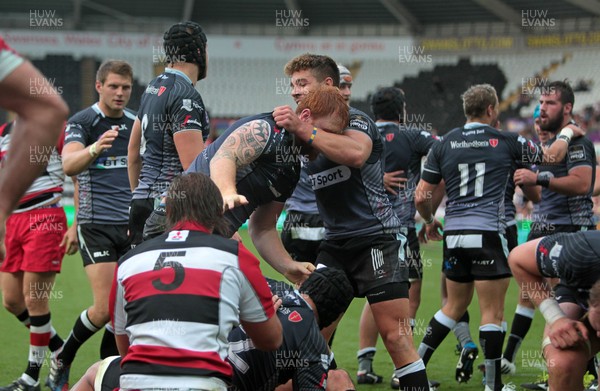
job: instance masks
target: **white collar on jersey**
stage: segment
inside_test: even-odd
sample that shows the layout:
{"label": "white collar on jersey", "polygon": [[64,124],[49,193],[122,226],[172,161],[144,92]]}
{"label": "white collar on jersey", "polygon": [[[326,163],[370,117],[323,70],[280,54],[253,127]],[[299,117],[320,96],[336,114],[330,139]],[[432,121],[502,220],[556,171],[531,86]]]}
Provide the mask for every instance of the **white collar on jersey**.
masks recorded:
{"label": "white collar on jersey", "polygon": [[191,84],[193,84],[191,80],[186,74],[179,70],[171,68],[165,68],[165,72],[175,74],[182,77],[186,80]]}
{"label": "white collar on jersey", "polygon": [[464,125],[465,130],[466,129],[470,129],[478,127],[486,126],[490,126],[485,124],[477,122],[472,122]]}

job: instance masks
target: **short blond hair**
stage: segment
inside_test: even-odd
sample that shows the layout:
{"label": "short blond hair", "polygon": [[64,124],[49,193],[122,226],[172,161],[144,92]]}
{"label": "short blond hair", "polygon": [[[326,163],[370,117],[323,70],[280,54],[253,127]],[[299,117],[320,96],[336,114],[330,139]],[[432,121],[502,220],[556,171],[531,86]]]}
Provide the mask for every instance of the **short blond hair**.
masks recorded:
{"label": "short blond hair", "polygon": [[467,118],[478,118],[483,116],[490,105],[495,107],[498,102],[497,94],[495,88],[489,84],[480,84],[472,86],[462,94],[463,106],[464,113]]}

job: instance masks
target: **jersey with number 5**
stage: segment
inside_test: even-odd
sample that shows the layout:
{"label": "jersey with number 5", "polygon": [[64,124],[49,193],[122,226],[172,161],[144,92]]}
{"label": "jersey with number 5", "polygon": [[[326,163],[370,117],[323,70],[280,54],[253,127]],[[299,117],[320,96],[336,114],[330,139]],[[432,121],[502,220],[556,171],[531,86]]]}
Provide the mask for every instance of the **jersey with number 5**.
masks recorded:
{"label": "jersey with number 5", "polygon": [[139,245],[119,260],[116,276],[111,292],[109,307],[116,335],[128,334],[130,346],[122,361],[121,388],[142,389],[149,383],[143,381],[149,376],[156,376],[152,380],[152,387],[177,389],[182,384],[191,389],[203,388],[193,380],[202,376],[217,377],[230,381],[233,369],[226,361],[228,345],[227,335],[241,320],[256,323],[264,322],[275,315],[269,288],[259,268],[259,261],[240,242],[195,230],[184,230],[171,231]]}
{"label": "jersey with number 5", "polygon": [[448,198],[445,219],[445,230],[476,230],[504,232],[506,222],[504,202],[507,183],[514,173],[515,162],[521,165],[533,164],[541,161],[543,153],[540,147],[517,134],[499,131],[487,125],[476,123],[470,123],[461,128],[454,129],[444,136],[443,142],[434,145],[427,158],[422,177],[428,183],[437,184],[444,179]]}

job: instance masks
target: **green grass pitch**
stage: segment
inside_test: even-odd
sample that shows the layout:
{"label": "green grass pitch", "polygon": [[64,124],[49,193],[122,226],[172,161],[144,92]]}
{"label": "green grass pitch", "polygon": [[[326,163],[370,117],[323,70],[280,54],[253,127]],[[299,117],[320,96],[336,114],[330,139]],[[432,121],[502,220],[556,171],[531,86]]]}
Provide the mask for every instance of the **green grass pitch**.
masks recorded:
{"label": "green grass pitch", "polygon": [[[51,301],[52,323],[62,337],[66,338],[76,318],[82,310],[92,303],[92,297],[79,254],[65,258],[63,262],[63,272],[58,275]],[[28,352],[28,331],[10,314],[2,308],[0,315],[0,386],[7,385],[20,375],[25,368]],[[415,334],[415,344],[419,343],[425,333],[428,321],[440,307],[440,293],[441,243],[431,243],[421,248],[424,265],[424,278],[421,306],[417,315]],[[456,338],[451,334],[435,353],[427,368],[429,378],[442,382],[440,390],[459,390],[464,391],[483,390],[481,374],[476,369],[473,377],[469,383],[459,385],[454,379],[455,367],[457,359],[455,352]],[[341,323],[334,341],[333,349],[339,366],[347,370],[354,379],[357,368],[356,353],[358,346],[358,323],[364,299],[355,299]],[[543,318],[536,313],[533,326],[516,357],[517,375],[510,377],[505,377],[504,381],[518,384],[534,380],[541,373],[539,368],[543,363],[539,350],[543,326]],[[81,348],[71,370],[71,384],[75,383],[84,372],[86,368],[98,358],[100,341],[102,333],[98,333]],[[384,376],[383,385],[359,385],[357,390],[390,390],[389,381],[394,367],[380,339],[374,365],[376,372]],[[510,287],[505,306],[505,314],[510,326],[517,300],[518,291],[513,280]],[[475,341],[479,346],[478,339],[479,309],[475,298],[470,308],[471,320],[471,330]],[[264,275],[282,279],[279,275],[265,263],[262,264]],[[248,238],[246,232],[242,232],[243,241],[251,250],[255,251]],[[46,360],[42,373],[42,382],[48,371],[48,360]],[[483,355],[481,351],[475,365],[483,363]]]}

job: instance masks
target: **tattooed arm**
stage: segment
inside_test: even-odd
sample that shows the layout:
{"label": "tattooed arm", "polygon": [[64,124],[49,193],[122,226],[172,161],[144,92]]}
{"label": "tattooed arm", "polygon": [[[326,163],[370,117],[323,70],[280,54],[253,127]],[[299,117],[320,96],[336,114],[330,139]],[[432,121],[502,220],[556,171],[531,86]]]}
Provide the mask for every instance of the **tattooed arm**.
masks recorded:
{"label": "tattooed arm", "polygon": [[230,209],[236,206],[247,204],[247,199],[242,195],[237,194],[236,183],[236,173],[238,169],[251,163],[261,155],[267,143],[271,130],[269,123],[263,120],[253,120],[242,125],[232,132],[223,143],[210,161],[210,168],[211,178],[220,190],[224,200],[224,205],[225,209]]}

